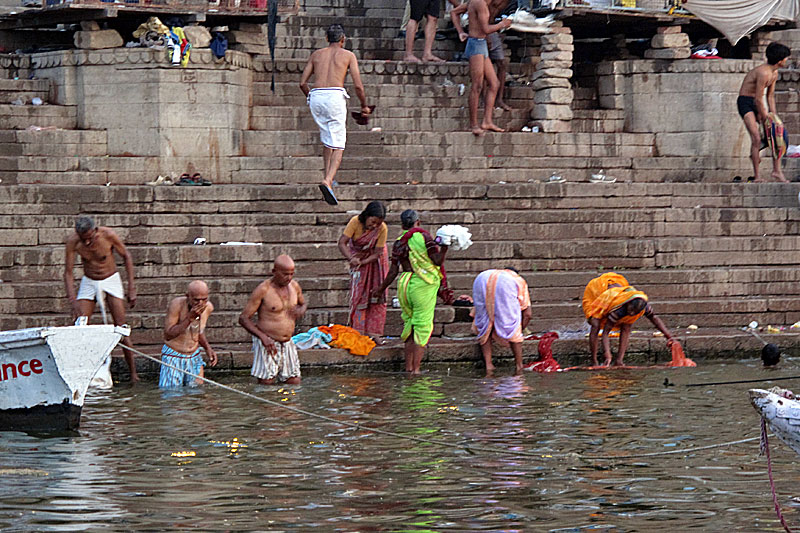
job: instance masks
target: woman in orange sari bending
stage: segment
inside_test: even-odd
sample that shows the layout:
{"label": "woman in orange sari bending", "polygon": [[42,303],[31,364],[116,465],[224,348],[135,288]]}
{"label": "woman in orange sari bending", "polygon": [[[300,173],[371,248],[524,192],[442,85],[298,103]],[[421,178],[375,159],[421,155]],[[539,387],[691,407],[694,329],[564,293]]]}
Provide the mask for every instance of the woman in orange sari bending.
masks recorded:
{"label": "woman in orange sari bending", "polygon": [[371,293],[382,284],[388,270],[388,255],[386,245],[388,229],[385,223],[386,209],[382,202],[372,201],[361,213],[350,220],[338,242],[338,246],[343,256],[349,261],[350,275],[350,295],[349,326],[363,334],[378,338],[383,335],[386,317],[386,291],[378,298],[371,297]]}
{"label": "woman in orange sari bending", "polygon": [[647,317],[659,331],[663,333],[667,340],[667,346],[671,348],[674,341],[670,332],[661,320],[653,312],[646,294],[633,288],[622,275],[613,272],[609,272],[591,280],[587,285],[583,295],[582,308],[591,328],[589,338],[593,366],[599,366],[597,357],[599,330],[603,329],[602,338],[605,359],[604,366],[609,366],[612,361],[609,336],[610,331],[620,329],[619,350],[613,364],[619,366],[623,365],[623,358],[628,347],[632,324],[643,316]]}

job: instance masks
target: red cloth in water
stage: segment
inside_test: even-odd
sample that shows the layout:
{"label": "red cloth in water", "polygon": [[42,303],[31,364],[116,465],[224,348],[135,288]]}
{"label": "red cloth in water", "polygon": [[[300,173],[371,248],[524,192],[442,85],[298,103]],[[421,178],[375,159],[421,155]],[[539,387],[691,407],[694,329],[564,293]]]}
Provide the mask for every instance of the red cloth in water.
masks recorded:
{"label": "red cloth in water", "polygon": [[538,349],[539,359],[536,361],[524,366],[524,369],[541,373],[548,372],[554,372],[559,371],[561,367],[552,355],[552,342],[560,337],[556,332],[547,332],[540,336],[528,337],[539,340]]}
{"label": "red cloth in water", "polygon": [[671,348],[672,356],[672,361],[665,366],[672,367],[694,367],[697,365],[692,360],[686,357],[681,345],[678,341],[674,341]]}

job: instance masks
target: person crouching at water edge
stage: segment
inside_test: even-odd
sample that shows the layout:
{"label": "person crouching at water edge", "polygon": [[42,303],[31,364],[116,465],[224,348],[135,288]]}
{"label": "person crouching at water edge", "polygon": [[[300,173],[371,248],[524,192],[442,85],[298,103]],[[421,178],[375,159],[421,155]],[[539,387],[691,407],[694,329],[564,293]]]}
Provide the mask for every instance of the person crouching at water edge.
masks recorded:
{"label": "person crouching at water edge", "polygon": [[389,269],[386,245],[388,229],[385,223],[386,209],[381,201],[373,201],[368,204],[361,214],[351,218],[338,242],[339,250],[349,263],[350,277],[350,308],[348,325],[360,333],[371,336],[379,343],[383,335],[386,318],[386,291],[378,297],[372,297],[372,291],[381,285]]}
{"label": "person crouching at water edge", "polygon": [[401,316],[404,323],[401,339],[405,342],[405,355],[406,371],[419,375],[422,357],[433,330],[434,313],[437,295],[442,284],[446,284],[443,268],[448,245],[437,245],[429,233],[421,228],[419,217],[416,211],[409,209],[400,214],[403,233],[394,243],[389,271],[381,286],[373,291],[373,297],[379,297],[398,275],[401,267],[403,271],[399,278],[397,292],[402,312]]}
{"label": "person crouching at water edge", "polygon": [[[107,319],[106,306],[110,312],[115,326],[126,325],[125,294],[114,256],[114,251],[124,260],[128,287],[127,302],[133,309],[137,298],[134,280],[134,267],[132,257],[118,235],[110,228],[96,225],[92,217],[82,216],[76,220],[74,233],[68,237],[65,247],[65,265],[64,278],[66,294],[72,308],[72,320],[85,316],[90,319],[98,302],[100,306],[104,323]],[[139,380],[135,365],[133,353],[126,348],[133,348],[130,337],[125,336],[122,340],[124,357],[129,368],[131,381],[135,382]],[[98,372],[93,382],[105,387],[111,387],[110,356]],[[73,273],[76,254],[80,257],[84,272],[77,295],[75,291]]]}
{"label": "person crouching at water edge", "polygon": [[584,314],[591,328],[589,338],[593,367],[598,365],[597,357],[599,330],[603,330],[602,339],[605,358],[604,367],[612,363],[612,353],[610,347],[609,333],[614,329],[620,329],[620,335],[618,355],[614,360],[614,365],[621,366],[629,343],[632,324],[642,316],[647,317],[659,331],[663,333],[667,340],[667,347],[671,347],[674,341],[670,332],[661,320],[653,313],[646,294],[633,288],[622,275],[613,272],[609,272],[591,280],[585,288],[582,303]]}
{"label": "person crouching at water edge", "polygon": [[[371,114],[372,110],[367,104],[366,95],[359,72],[356,56],[344,48],[345,34],[341,24],[332,24],[326,32],[329,46],[312,53],[301,76],[300,88],[307,97],[308,104],[313,117],[320,130],[320,139],[323,145],[324,178],[319,187],[325,201],[331,205],[337,205],[338,201],[333,193],[334,179],[341,163],[346,141],[347,100],[349,96],[344,87],[345,79],[349,70],[357,97],[360,99],[362,117]],[[313,74],[315,89],[309,89],[308,81]]]}
{"label": "person crouching at water edge", "polygon": [[473,328],[485,362],[487,376],[491,375],[495,368],[492,362],[492,339],[504,346],[510,345],[515,361],[515,375],[523,372],[522,353],[523,330],[527,327],[532,315],[529,290],[526,282],[514,269],[508,268],[504,270],[491,269],[481,272],[476,278],[473,284],[474,317]]}
{"label": "person crouching at water edge", "polygon": [[204,362],[200,354],[201,346],[209,358],[209,366],[216,366],[218,357],[210,346],[204,334],[208,319],[215,308],[209,300],[209,290],[207,284],[199,279],[188,284],[186,295],[174,298],[168,306],[164,329],[164,337],[165,343],[162,348],[162,361],[174,367],[161,366],[159,381],[159,388],[169,388],[201,384],[203,381],[186,373],[187,372],[200,377],[204,377]]}
{"label": "person crouching at water edge", "polygon": [[[296,320],[305,314],[307,307],[299,284],[293,278],[295,271],[294,261],[287,255],[280,255],[275,259],[271,278],[264,281],[255,288],[239,318],[239,323],[252,335],[254,359],[251,374],[257,378],[260,384],[274,384],[278,379],[289,384],[299,384],[301,380],[300,365],[296,347],[291,339],[294,332]],[[257,313],[257,322],[253,322],[252,316]]]}

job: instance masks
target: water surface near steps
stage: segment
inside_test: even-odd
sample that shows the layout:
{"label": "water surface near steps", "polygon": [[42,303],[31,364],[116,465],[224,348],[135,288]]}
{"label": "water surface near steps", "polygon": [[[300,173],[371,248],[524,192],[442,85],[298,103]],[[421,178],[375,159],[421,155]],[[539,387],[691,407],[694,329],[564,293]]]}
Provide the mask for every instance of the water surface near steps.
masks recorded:
{"label": "water surface near steps", "polygon": [[[758,436],[758,418],[748,402],[747,385],[687,388],[685,384],[798,374],[798,361],[784,362],[785,368],[768,372],[754,361],[703,365],[694,369],[654,369],[482,379],[477,371],[438,365],[420,379],[376,372],[308,376],[300,387],[258,387],[242,377],[225,379],[226,384],[285,405],[410,436],[532,452],[538,457],[476,452],[410,442],[313,419],[210,387],[181,393],[163,393],[150,383],[88,396],[80,436],[42,439],[18,433],[0,434],[0,465],[11,467],[0,490],[0,526],[5,530],[201,530],[448,531],[504,530],[509,531],[657,531],[668,521],[672,529],[767,531],[776,529],[764,459],[758,457],[758,441],[701,452],[605,462],[580,457],[665,452]],[[799,520],[790,504],[797,456],[775,439],[772,448],[778,494],[790,524]]]}

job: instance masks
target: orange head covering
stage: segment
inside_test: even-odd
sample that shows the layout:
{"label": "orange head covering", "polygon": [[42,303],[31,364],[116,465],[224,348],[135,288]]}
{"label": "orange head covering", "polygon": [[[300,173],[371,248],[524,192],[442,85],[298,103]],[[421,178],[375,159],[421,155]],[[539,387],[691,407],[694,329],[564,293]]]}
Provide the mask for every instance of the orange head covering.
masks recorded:
{"label": "orange head covering", "polygon": [[[612,272],[603,275],[590,281],[585,290],[583,298],[583,308],[584,314],[587,319],[595,318],[604,321],[609,314],[634,299],[640,298],[647,302],[648,298],[646,294],[633,288],[624,277]],[[644,314],[645,309],[635,315],[623,316],[616,324],[632,324]],[[610,288],[609,285],[617,285]]]}

